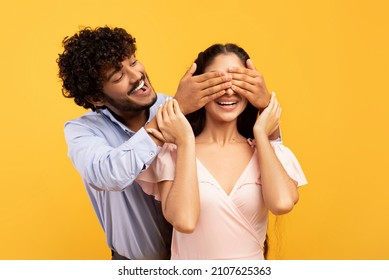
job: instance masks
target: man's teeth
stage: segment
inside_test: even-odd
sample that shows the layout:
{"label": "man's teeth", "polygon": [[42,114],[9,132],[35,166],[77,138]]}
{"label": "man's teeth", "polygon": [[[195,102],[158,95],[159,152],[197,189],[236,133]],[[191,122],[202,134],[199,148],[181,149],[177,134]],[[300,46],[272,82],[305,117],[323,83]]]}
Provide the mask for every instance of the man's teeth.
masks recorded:
{"label": "man's teeth", "polygon": [[141,89],[144,85],[144,81],[142,80],[139,84],[133,91],[134,92],[135,92]]}

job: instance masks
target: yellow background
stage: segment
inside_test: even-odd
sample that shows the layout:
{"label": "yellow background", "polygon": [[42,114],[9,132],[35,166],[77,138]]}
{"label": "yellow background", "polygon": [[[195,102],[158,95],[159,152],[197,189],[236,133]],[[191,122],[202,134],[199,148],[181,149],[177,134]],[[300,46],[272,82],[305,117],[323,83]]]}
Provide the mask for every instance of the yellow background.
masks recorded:
{"label": "yellow background", "polygon": [[0,84],[2,107],[0,111],[1,130],[0,255],[0,259],[110,259],[110,253],[105,243],[105,239],[80,178],[68,158],[63,133],[63,126],[66,120],[74,118],[86,112],[71,101],[62,97],[56,62],[63,38],[78,31],[79,26],[100,26],[104,25],[124,27],[137,38],[139,58],[145,66],[157,91],[174,94],[179,80],[199,52],[214,42],[236,42],[249,52],[256,66],[264,75],[269,89],[276,91],[283,109],[282,124],[284,143],[296,153],[310,184],[300,189],[301,198],[294,211],[280,219],[282,259],[389,259],[389,190],[388,115],[389,49],[388,34],[389,26],[387,1],[333,0],[320,1],[286,0],[219,1],[199,0],[194,1],[66,0],[0,1]]}

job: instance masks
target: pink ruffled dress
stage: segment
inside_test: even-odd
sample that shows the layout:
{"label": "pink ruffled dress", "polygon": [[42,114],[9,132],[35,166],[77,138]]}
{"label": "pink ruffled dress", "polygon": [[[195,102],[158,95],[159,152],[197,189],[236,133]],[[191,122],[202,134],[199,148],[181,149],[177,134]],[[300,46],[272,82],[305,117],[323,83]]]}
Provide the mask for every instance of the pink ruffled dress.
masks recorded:
{"label": "pink ruffled dress", "polygon": [[[268,211],[263,200],[257,154],[256,151],[228,196],[223,189],[212,175],[197,158],[197,163],[200,198],[200,214],[197,226],[193,232],[189,234],[183,233],[173,230],[172,251],[172,259],[184,260],[249,259],[264,259],[263,250],[267,227],[268,217]],[[159,198],[157,183],[166,180],[174,180],[175,174],[176,152],[176,146],[172,144],[165,144],[158,156],[146,171],[141,174],[137,180],[145,192]],[[299,163],[293,153],[278,140],[271,142],[277,156],[291,178],[298,182],[299,187],[307,182]],[[255,146],[249,141],[249,145]]]}

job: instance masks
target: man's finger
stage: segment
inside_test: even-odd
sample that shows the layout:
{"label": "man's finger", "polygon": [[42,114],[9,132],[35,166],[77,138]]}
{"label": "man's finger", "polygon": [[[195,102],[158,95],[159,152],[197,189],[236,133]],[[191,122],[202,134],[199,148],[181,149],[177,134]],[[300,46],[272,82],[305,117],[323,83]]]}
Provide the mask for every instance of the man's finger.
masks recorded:
{"label": "man's finger", "polygon": [[246,61],[247,67],[247,68],[252,70],[256,70],[254,66],[254,64],[251,59],[249,59]]}
{"label": "man's finger", "polygon": [[252,92],[247,89],[235,84],[233,84],[231,88],[233,91],[242,96],[246,98],[250,101],[253,96]]}
{"label": "man's finger", "polygon": [[228,73],[233,73],[246,74],[248,72],[248,68],[242,67],[231,67],[227,69]]}
{"label": "man's finger", "polygon": [[225,93],[226,95],[226,90],[223,90],[219,91],[209,94],[205,96],[201,99],[202,106],[203,106],[208,103],[224,95]]}
{"label": "man's finger", "polygon": [[231,78],[223,77],[219,77],[217,78],[213,78],[205,81],[201,83],[199,83],[199,89],[201,93],[202,96],[204,96],[212,94],[216,92],[230,88],[232,85]]}
{"label": "man's finger", "polygon": [[200,75],[194,76],[193,77],[194,81],[198,83],[201,83],[206,82],[209,80],[214,80],[227,81],[231,80],[231,75],[227,74],[223,72],[207,72]]}
{"label": "man's finger", "polygon": [[258,72],[255,68],[253,63],[251,60],[247,60],[247,68],[245,67],[232,67],[228,68],[227,72],[233,74],[231,75],[237,74],[241,74],[249,76],[254,78],[260,76],[260,72]]}
{"label": "man's finger", "polygon": [[187,71],[184,76],[185,78],[190,77],[192,77],[195,72],[197,68],[197,64],[195,63],[193,63],[189,69]]}

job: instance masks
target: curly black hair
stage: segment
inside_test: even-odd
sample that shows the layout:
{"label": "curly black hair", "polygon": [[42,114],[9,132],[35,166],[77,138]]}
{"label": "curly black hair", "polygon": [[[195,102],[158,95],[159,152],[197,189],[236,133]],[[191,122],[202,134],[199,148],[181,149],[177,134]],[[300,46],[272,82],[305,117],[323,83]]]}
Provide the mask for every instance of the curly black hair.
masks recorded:
{"label": "curly black hair", "polygon": [[111,28],[106,26],[94,29],[87,27],[70,37],[65,37],[62,43],[65,50],[59,56],[56,61],[59,67],[59,76],[62,80],[62,94],[67,98],[73,98],[76,104],[85,108],[95,110],[94,105],[87,100],[88,98],[94,100],[100,100],[104,98],[103,93],[104,71],[108,68],[121,69],[121,62],[136,52],[136,40],[122,28]]}

